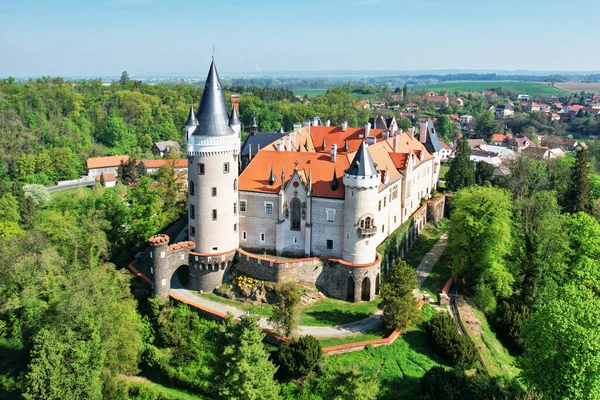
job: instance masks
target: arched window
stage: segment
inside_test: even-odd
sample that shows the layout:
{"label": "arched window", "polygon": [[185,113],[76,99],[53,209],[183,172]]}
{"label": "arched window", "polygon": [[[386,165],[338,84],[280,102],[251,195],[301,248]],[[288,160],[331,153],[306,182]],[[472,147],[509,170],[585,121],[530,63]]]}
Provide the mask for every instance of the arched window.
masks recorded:
{"label": "arched window", "polygon": [[369,229],[372,227],[373,223],[373,219],[371,217],[367,217],[363,219],[362,219],[360,223],[360,227],[364,229]]}
{"label": "arched window", "polygon": [[290,203],[290,216],[291,214],[290,228],[291,230],[300,231],[301,221],[301,208],[302,208],[300,200],[298,198],[294,198]]}
{"label": "arched window", "polygon": [[194,183],[193,181],[189,181],[189,193],[190,195],[194,195]]}
{"label": "arched window", "polygon": [[237,191],[237,179],[234,179],[233,184],[233,190],[236,191]]}

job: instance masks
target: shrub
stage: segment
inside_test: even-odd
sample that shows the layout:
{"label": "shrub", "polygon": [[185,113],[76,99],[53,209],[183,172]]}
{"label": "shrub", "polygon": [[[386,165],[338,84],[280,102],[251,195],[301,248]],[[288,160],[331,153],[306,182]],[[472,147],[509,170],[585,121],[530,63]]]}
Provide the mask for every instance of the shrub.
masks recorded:
{"label": "shrub", "polygon": [[520,353],[524,350],[524,342],[520,334],[521,328],[523,321],[529,318],[531,314],[530,308],[526,305],[517,301],[507,301],[505,300],[500,302],[495,313],[494,324],[499,334],[503,339],[507,340],[509,345]]}
{"label": "shrub", "polygon": [[304,376],[312,371],[322,358],[322,352],[320,343],[315,337],[307,335],[299,338],[298,340],[284,343],[279,347],[279,359],[280,365],[289,375],[296,376]]}
{"label": "shrub", "polygon": [[471,383],[463,370],[448,370],[439,366],[435,366],[428,371],[420,380],[420,386],[421,394],[432,399],[458,400],[467,398],[471,389]]}
{"label": "shrub", "polygon": [[477,350],[475,345],[469,337],[460,335],[452,318],[446,313],[440,312],[433,316],[431,320],[427,323],[427,330],[429,341],[436,352],[441,355],[444,360],[450,364],[457,365],[465,369],[471,369],[477,360]]}

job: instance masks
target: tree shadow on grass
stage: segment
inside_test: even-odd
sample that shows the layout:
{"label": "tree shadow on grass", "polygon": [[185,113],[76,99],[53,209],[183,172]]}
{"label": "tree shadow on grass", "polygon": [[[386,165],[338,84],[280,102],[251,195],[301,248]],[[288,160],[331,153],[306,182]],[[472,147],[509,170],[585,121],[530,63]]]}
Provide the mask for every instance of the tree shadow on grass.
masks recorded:
{"label": "tree shadow on grass", "polygon": [[310,317],[317,321],[333,325],[342,325],[358,321],[367,318],[371,316],[371,314],[366,312],[357,312],[337,310],[329,310],[327,311],[310,311],[305,313],[305,315]]}
{"label": "tree shadow on grass", "polygon": [[430,344],[428,340],[426,332],[423,330],[414,330],[403,334],[402,336],[405,341],[412,350],[416,352],[427,356],[436,362],[440,364],[447,365],[442,358],[435,353]]}
{"label": "tree shadow on grass", "polygon": [[414,399],[419,397],[421,393],[420,390],[420,379],[415,377],[403,376],[399,370],[398,372],[398,376],[390,379],[385,379],[381,381],[381,390],[378,398],[382,400]]}

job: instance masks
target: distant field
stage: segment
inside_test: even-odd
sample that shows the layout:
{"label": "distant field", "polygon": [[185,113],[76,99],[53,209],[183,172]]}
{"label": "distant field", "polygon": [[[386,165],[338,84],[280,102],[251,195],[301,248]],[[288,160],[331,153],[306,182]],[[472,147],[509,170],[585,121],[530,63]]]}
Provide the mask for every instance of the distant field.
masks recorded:
{"label": "distant field", "polygon": [[[309,99],[313,99],[319,95],[326,93],[328,89],[322,88],[324,89],[303,89],[297,88],[292,90],[294,94],[303,97],[307,95]],[[371,100],[378,95],[372,94],[368,94],[352,93],[353,97],[358,100]]]}
{"label": "distant field", "polygon": [[588,92],[600,92],[600,83],[588,83],[568,82],[563,83],[555,83],[555,86],[566,91],[577,92],[585,91]]}
{"label": "distant field", "polygon": [[327,89],[292,89],[295,95],[300,95],[298,96],[304,97],[306,94],[309,99],[310,99],[314,98],[319,95],[323,94],[327,92]]}
{"label": "distant field", "polygon": [[564,93],[563,89],[556,88],[544,83],[516,82],[492,81],[490,82],[448,82],[436,84],[411,86],[411,89],[416,91],[427,90],[437,91],[444,90],[453,91],[457,90],[462,91],[473,91],[480,92],[484,90],[499,87],[516,91],[524,94],[546,96],[558,95]]}

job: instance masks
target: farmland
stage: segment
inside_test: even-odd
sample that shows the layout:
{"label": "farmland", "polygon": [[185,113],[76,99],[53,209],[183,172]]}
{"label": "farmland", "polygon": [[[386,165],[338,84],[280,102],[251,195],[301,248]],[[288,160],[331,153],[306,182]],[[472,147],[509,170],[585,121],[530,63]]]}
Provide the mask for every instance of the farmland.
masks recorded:
{"label": "farmland", "polygon": [[600,83],[592,83],[570,82],[565,82],[561,83],[556,83],[555,86],[563,90],[573,92],[579,92],[583,91],[590,92],[600,92]]}
{"label": "farmland", "polygon": [[[319,95],[326,93],[327,89],[323,88],[317,89],[312,88],[308,89],[296,88],[291,91],[296,95],[303,97],[306,95],[309,99],[313,99]],[[378,96],[375,94],[370,94],[352,93],[353,97],[358,100],[370,100],[375,98]]]}
{"label": "farmland", "polygon": [[466,92],[471,91],[480,92],[484,90],[500,87],[504,89],[510,89],[520,93],[532,95],[547,96],[565,94],[564,90],[554,87],[544,83],[516,82],[500,81],[492,81],[488,82],[449,82],[434,84],[418,85],[409,87],[415,91],[427,91],[425,90],[439,91],[446,90],[452,92],[456,90]]}

